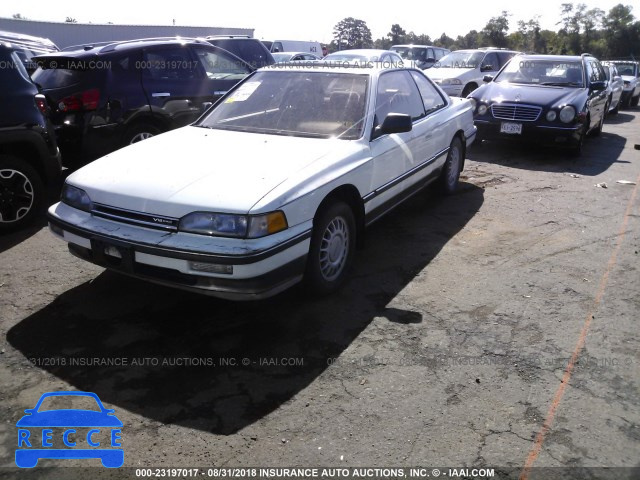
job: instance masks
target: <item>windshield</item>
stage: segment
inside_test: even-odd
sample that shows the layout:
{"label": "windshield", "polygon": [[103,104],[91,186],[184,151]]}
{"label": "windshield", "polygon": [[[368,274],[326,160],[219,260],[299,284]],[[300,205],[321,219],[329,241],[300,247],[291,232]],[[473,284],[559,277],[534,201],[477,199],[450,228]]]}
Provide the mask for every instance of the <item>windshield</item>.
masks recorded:
{"label": "windshield", "polygon": [[619,75],[630,76],[634,76],[636,75],[635,70],[635,65],[629,64],[617,64],[617,67]]}
{"label": "windshield", "polygon": [[321,138],[335,137],[350,140],[360,138],[363,129],[368,81],[368,76],[364,75],[336,73],[281,71],[265,71],[258,73],[242,84],[219,104],[213,110],[199,125],[203,127],[269,134]]}
{"label": "windshield", "polygon": [[522,57],[516,57],[510,61],[504,69],[495,77],[494,81],[499,82],[556,86],[583,87],[583,76],[582,63],[579,61],[568,62],[564,61],[529,59]]}
{"label": "windshield", "polygon": [[412,60],[421,62],[425,62],[427,59],[427,48],[421,47],[393,47],[392,50],[399,54],[404,60]]}
{"label": "windshield", "polygon": [[471,69],[479,66],[483,59],[485,54],[484,52],[459,51],[457,52],[452,52],[441,58],[434,66],[442,68],[467,68]]}

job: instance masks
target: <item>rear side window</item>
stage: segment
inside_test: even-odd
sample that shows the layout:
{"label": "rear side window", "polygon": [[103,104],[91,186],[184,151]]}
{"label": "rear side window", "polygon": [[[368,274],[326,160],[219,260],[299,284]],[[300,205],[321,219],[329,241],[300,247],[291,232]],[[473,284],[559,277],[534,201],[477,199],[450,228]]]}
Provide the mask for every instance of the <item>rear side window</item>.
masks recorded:
{"label": "rear side window", "polygon": [[249,68],[237,59],[225,54],[221,51],[213,51],[197,47],[194,50],[209,79],[225,79],[230,80],[234,78],[241,79],[246,75],[251,73]]}
{"label": "rear side window", "polygon": [[162,48],[145,50],[142,63],[143,71],[143,75],[158,80],[188,80],[198,78],[198,62],[193,59],[188,48],[184,47],[177,47],[175,48]]}
{"label": "rear side window", "polygon": [[258,39],[254,41],[250,39],[216,39],[209,42],[232,53],[240,58],[256,69],[273,63],[270,57],[270,54]]}
{"label": "rear side window", "polygon": [[44,69],[38,68],[32,76],[33,81],[42,86],[42,88],[47,89],[67,87],[82,83],[88,79],[90,75],[90,72],[81,70],[61,69]]}

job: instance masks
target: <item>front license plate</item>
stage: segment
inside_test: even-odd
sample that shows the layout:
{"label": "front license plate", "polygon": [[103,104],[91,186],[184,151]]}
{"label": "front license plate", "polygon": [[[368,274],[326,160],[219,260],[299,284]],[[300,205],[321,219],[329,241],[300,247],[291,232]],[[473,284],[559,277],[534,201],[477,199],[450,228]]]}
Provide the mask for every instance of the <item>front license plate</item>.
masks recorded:
{"label": "front license plate", "polygon": [[521,134],[522,132],[522,124],[518,123],[502,122],[500,131],[501,133],[512,134]]}

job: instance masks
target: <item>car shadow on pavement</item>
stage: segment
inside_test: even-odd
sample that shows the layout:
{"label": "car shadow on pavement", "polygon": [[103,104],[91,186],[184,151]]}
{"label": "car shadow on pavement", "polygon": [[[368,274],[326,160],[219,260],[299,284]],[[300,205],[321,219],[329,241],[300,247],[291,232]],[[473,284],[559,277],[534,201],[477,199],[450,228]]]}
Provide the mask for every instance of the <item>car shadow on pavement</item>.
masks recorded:
{"label": "car shadow on pavement", "polygon": [[589,137],[585,140],[581,156],[575,158],[568,150],[520,142],[502,142],[484,141],[481,146],[474,145],[468,156],[471,160],[483,163],[490,163],[520,169],[563,173],[567,172],[589,176],[596,176],[607,170],[612,164],[617,163],[628,139],[608,131],[606,122],[603,131],[599,137]]}
{"label": "car shadow on pavement", "polygon": [[626,123],[633,121],[635,117],[631,114],[621,111],[617,114],[609,114],[606,119],[605,124],[605,131],[607,124],[614,124],[614,125]]}
{"label": "car shadow on pavement", "polygon": [[[232,434],[269,414],[309,385],[326,370],[377,316],[404,325],[423,322],[421,313],[387,306],[411,281],[425,269],[441,250],[473,217],[483,204],[483,188],[461,182],[459,193],[449,197],[438,197],[429,192],[421,193],[368,229],[367,244],[358,254],[350,279],[338,293],[324,298],[311,298],[295,288],[276,297],[259,302],[235,303],[154,285],[109,272],[65,292],[44,308],[18,323],[7,334],[8,341],[37,367],[52,373],[75,390],[95,392],[103,402],[165,424],[170,423],[224,435]],[[58,359],[48,366],[41,359]]]}

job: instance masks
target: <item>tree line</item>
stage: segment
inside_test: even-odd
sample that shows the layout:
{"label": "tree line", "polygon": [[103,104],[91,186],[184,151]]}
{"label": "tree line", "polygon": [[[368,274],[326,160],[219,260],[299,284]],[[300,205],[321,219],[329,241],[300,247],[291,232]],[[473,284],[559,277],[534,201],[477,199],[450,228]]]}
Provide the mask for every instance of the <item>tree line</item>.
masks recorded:
{"label": "tree line", "polygon": [[500,15],[491,18],[481,31],[472,30],[465,35],[459,35],[454,39],[443,33],[440,37],[432,38],[426,34],[407,33],[399,24],[394,24],[386,36],[373,40],[371,32],[365,21],[351,17],[347,17],[336,24],[333,31],[333,40],[329,46],[329,51],[353,48],[373,48],[388,49],[395,44],[412,44],[433,45],[447,48],[451,50],[468,49],[490,46],[542,54],[578,55],[587,52],[601,59],[638,59],[640,55],[640,21],[636,20],[632,13],[632,7],[621,4],[616,5],[607,12],[599,8],[590,8],[585,4],[562,3],[560,7],[560,20],[556,31],[541,28],[538,15],[527,21],[517,21],[517,29],[509,34],[511,13],[503,10]]}

